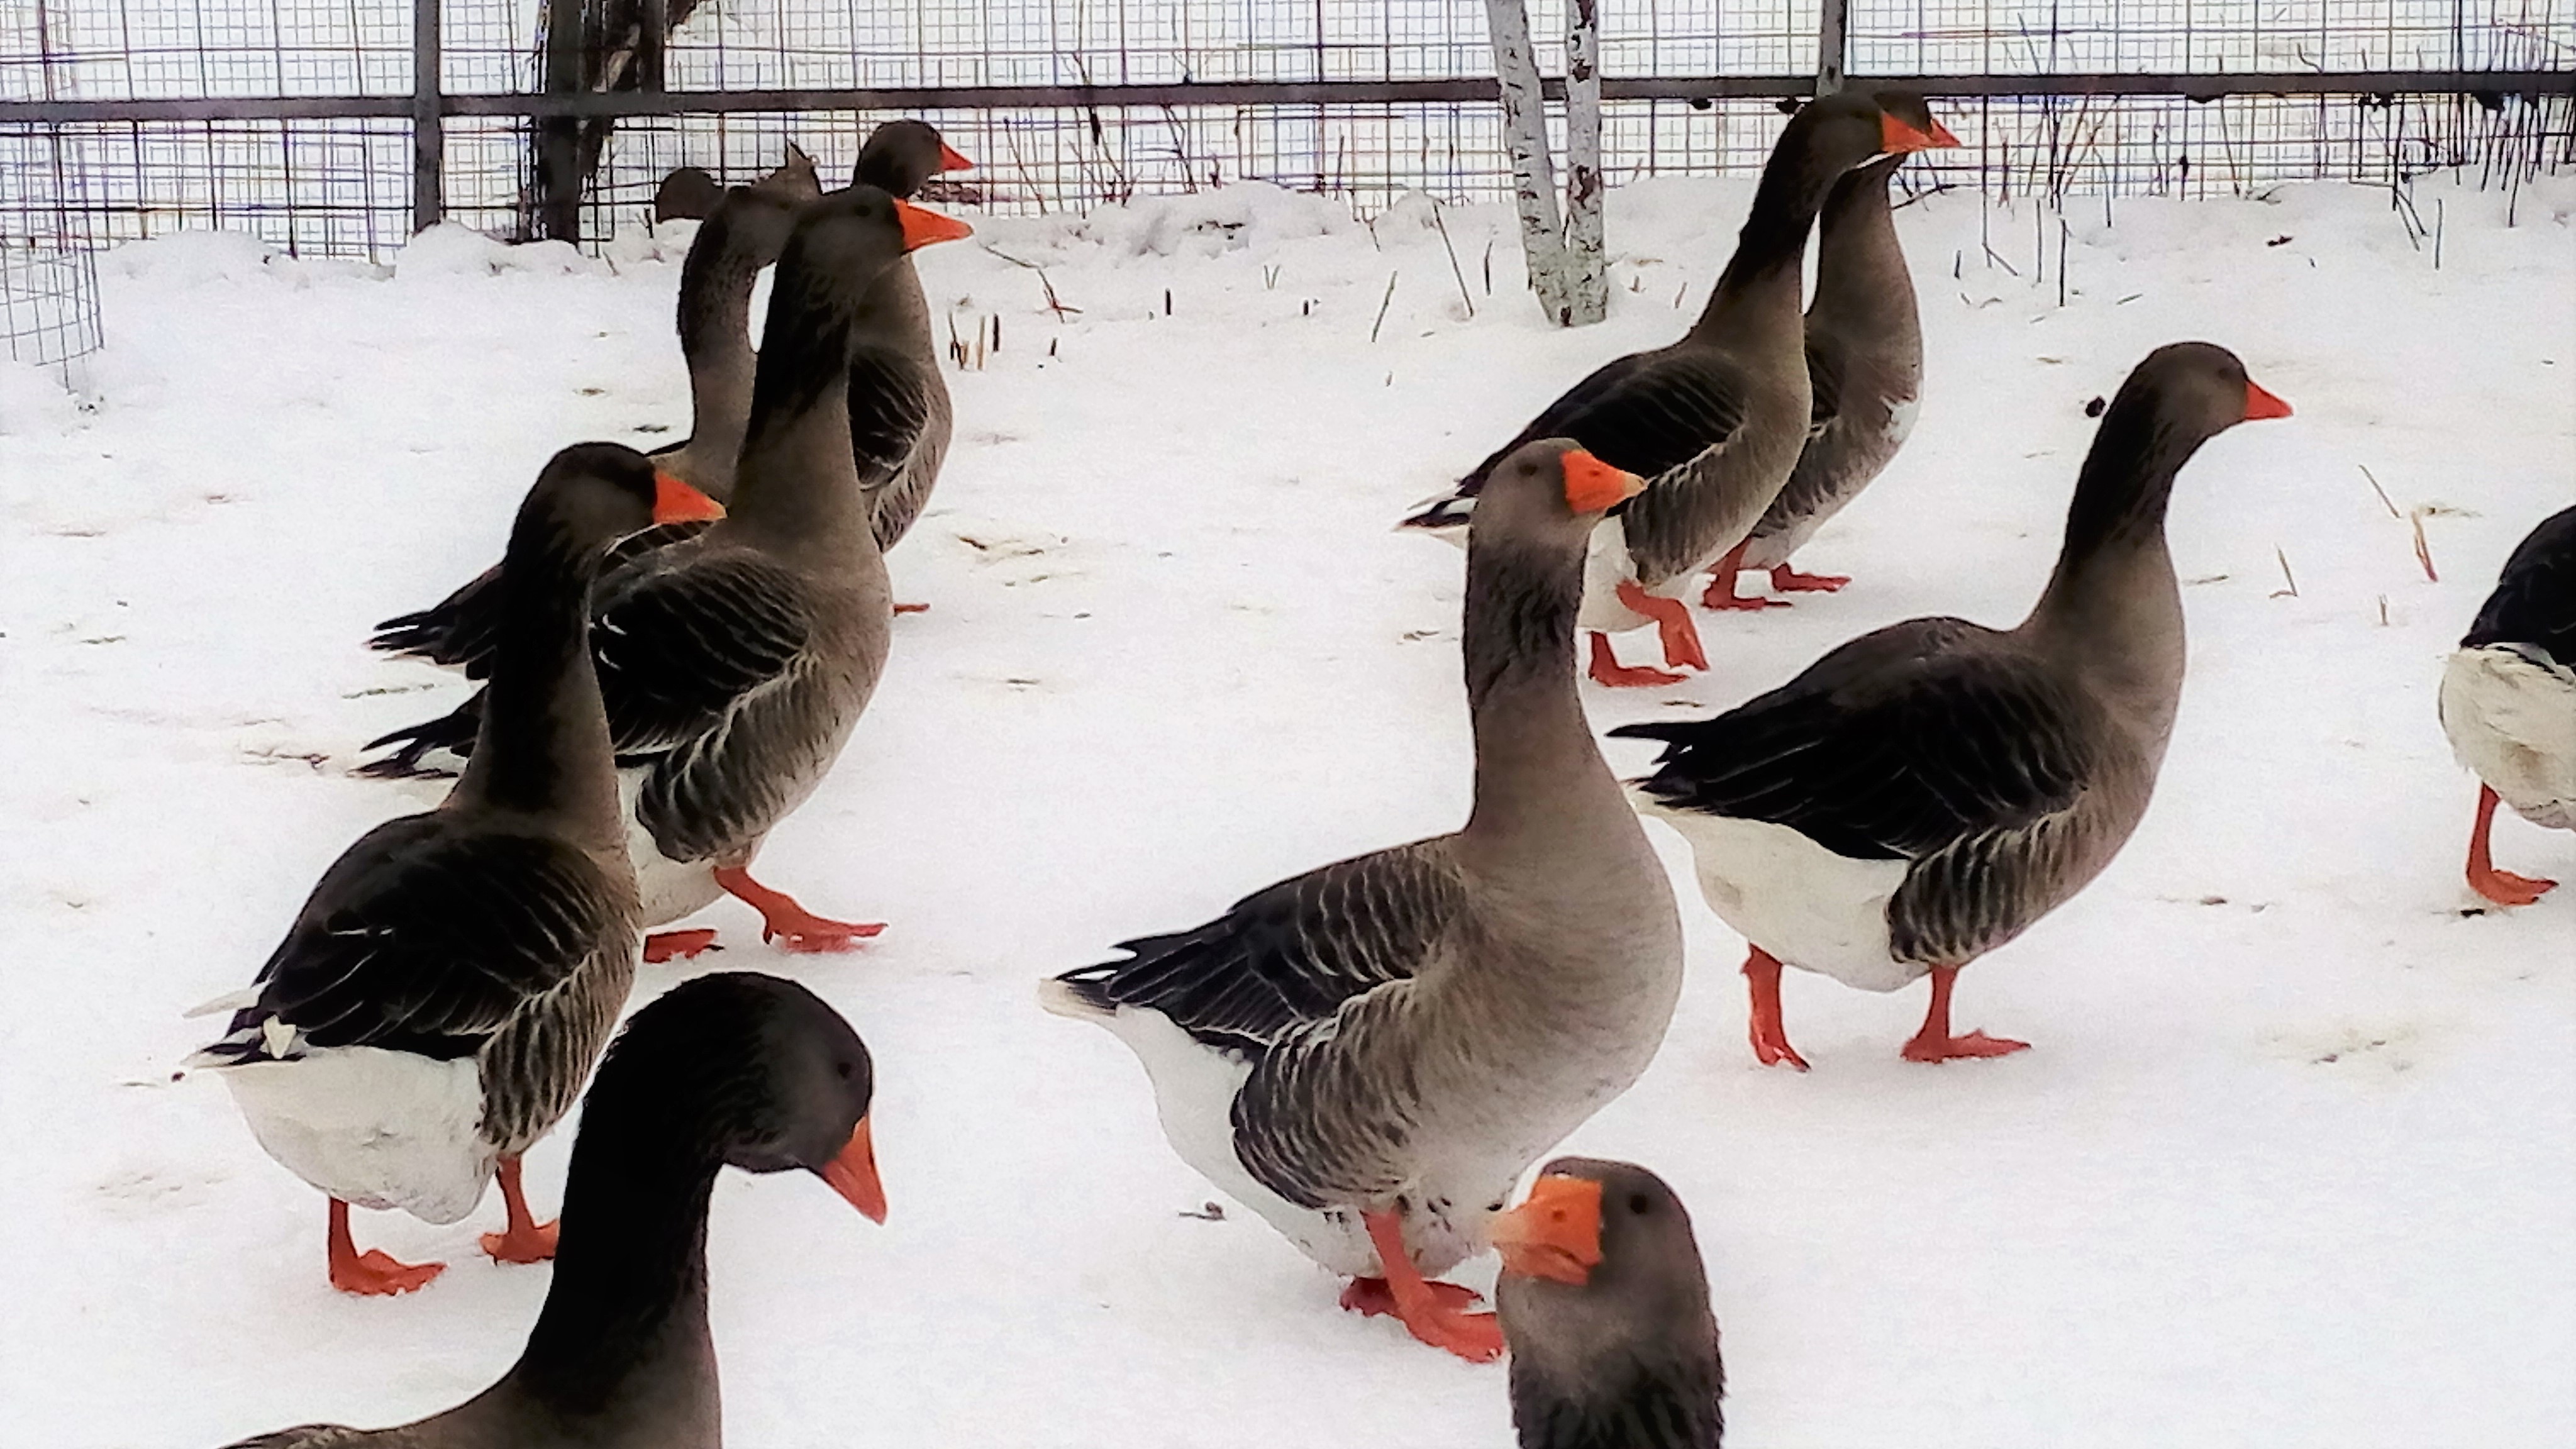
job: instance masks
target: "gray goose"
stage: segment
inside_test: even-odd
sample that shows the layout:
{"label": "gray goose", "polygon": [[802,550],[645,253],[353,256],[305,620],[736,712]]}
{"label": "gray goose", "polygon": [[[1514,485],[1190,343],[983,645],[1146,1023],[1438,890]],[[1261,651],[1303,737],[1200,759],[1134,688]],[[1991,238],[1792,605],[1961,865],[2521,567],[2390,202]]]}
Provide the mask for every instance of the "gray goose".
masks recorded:
{"label": "gray goose", "polygon": [[[864,479],[868,479],[871,525],[880,551],[890,551],[920,516],[937,481],[953,432],[953,407],[942,376],[927,303],[916,270],[907,256],[879,276],[861,304],[858,332],[864,342],[853,351],[849,389],[850,440]],[[974,163],[946,143],[935,128],[919,120],[901,119],[879,126],[863,147],[855,168],[854,184],[872,185],[903,199],[913,197],[935,174],[971,168]],[[896,604],[896,612],[915,612],[927,605]]]}
{"label": "gray goose", "polygon": [[398,1428],[370,1431],[314,1423],[241,1441],[232,1449],[525,1449],[555,1445],[608,1449],[715,1449],[721,1442],[720,1394],[707,1310],[706,1238],[711,1190],[723,1166],[764,1174],[800,1169],[820,1177],[863,1214],[881,1224],[887,1212],[871,1146],[872,1063],[865,1045],[844,1019],[802,986],[762,975],[726,972],[686,981],[638,1012],[608,1052],[586,1101],[567,1180],[559,1254],[543,1308],[518,1362],[489,1389],[453,1409]]}
{"label": "gray goose", "polygon": [[1807,236],[1831,186],[1843,172],[1881,152],[1901,153],[1944,144],[1863,92],[1847,91],[1810,103],[1789,120],[1765,168],[1735,253],[1691,332],[1671,346],[1616,359],[1575,385],[1443,498],[1404,520],[1404,526],[1451,531],[1463,526],[1492,467],[1531,439],[1566,436],[1614,466],[1648,477],[1649,488],[1601,529],[1587,567],[1581,624],[1593,632],[1588,672],[1596,682],[1617,687],[1671,684],[1682,675],[1619,664],[1606,634],[1656,624],[1667,665],[1706,668],[1706,660],[1683,596],[1693,579],[1744,540],[1788,479],[1808,433],[1812,408],[1801,311],[1801,274]]}
{"label": "gray goose", "polygon": [[[1916,298],[1889,204],[1889,181],[1905,158],[1901,153],[1859,166],[1841,177],[1826,200],[1818,226],[1816,291],[1805,320],[1805,344],[1812,394],[1810,435],[1789,478],[1746,540],[1718,563],[1702,606],[1717,609],[1755,609],[1786,604],[1786,599],[1742,598],[1733,590],[1736,571],[1767,570],[1774,593],[1838,590],[1848,577],[1801,574],[1790,566],[1790,556],[1877,477],[1907,440],[1917,412],[1924,361]],[[1881,91],[1881,104],[1945,146],[1957,143],[1917,96]]]}
{"label": "gray goose", "polygon": [[534,1223],[520,1189],[517,1158],[570,1108],[629,992],[642,926],[635,877],[626,857],[609,735],[586,643],[591,577],[611,541],[655,522],[715,515],[718,506],[622,445],[584,444],[562,451],[546,466],[519,513],[501,571],[502,619],[474,761],[438,809],[386,822],[360,838],[324,874],[252,987],[201,1009],[233,1011],[227,1034],[189,1060],[219,1073],[266,1151],[329,1196],[328,1269],[333,1286],[360,1294],[410,1291],[441,1270],[354,1249],[347,1207],[402,1208],[436,1224],[471,1212],[498,1164],[510,1228],[483,1241],[493,1256],[522,1263],[550,1255],[553,1232]]}
{"label": "gray goose", "polygon": [[2508,907],[2533,904],[2557,882],[2502,871],[2493,865],[2490,842],[2493,818],[2500,803],[2544,828],[2576,830],[2576,506],[2545,518],[2511,553],[2494,588],[2445,668],[2438,701],[2440,721],[2459,761],[2479,776],[2481,786],[2466,867],[2467,882],[2483,899]]}
{"label": "gray goose", "polygon": [[[884,927],[819,918],[747,871],[768,833],[821,784],[868,702],[887,656],[892,594],[870,524],[869,483],[850,450],[846,382],[851,356],[869,345],[859,310],[864,291],[908,249],[971,234],[965,225],[861,185],[826,197],[801,216],[778,267],[731,513],[696,536],[624,560],[597,582],[591,643],[607,711],[647,926],[663,926],[730,892],[763,914],[763,937],[791,951],[845,951]],[[363,768],[383,777],[419,773],[426,754],[470,748],[480,695],[446,716],[386,735],[369,746],[402,742],[395,754]],[[647,961],[692,955],[714,943],[714,930],[662,933],[647,940]]]}
{"label": "gray goose", "polygon": [[1469,544],[1462,647],[1476,750],[1474,810],[1461,831],[1340,862],[1266,888],[1199,928],[1122,943],[1129,958],[1064,974],[1041,988],[1048,1010],[1101,1023],[1137,1053],[1155,1087],[1167,1136],[1184,1160],[1352,1285],[1343,1306],[1397,1315],[1417,1339],[1483,1361],[1502,1348],[1490,1315],[1464,1313],[1465,1290],[1425,1280],[1481,1250],[1483,1225],[1529,1162],[1633,1082],[1653,1056],[1670,1018],[1681,977],[1679,924],[1665,876],[1598,751],[1584,716],[1571,659],[1586,540],[1603,512],[1644,485],[1558,439],[1528,444],[1491,472]]}
{"label": "gray goose", "polygon": [[[776,262],[799,212],[821,195],[811,160],[791,145],[787,162],[755,183],[727,189],[702,223],[683,262],[677,307],[677,331],[690,382],[693,426],[689,439],[651,454],[658,467],[721,502],[730,498],[750,407],[756,357],[749,334],[749,304],[759,272]],[[463,669],[473,679],[488,671],[500,606],[497,568],[487,570],[431,607],[378,623],[369,648]],[[685,537],[703,524],[647,530],[619,543],[620,560]]]}
{"label": "gray goose", "polygon": [[1752,1046],[1761,1062],[1806,1068],[1781,1023],[1779,980],[1783,962],[1882,993],[1931,975],[1931,1008],[1903,1055],[1917,1062],[2004,1055],[2027,1043],[1950,1030],[1950,996],[1958,969],[2013,938],[2087,885],[2122,847],[2148,806],[2184,682],[2184,614],[2163,528],[2174,478],[2204,441],[2246,420],[2287,416],[2289,407],[2251,382],[2234,354],[2201,342],[2160,347],[2133,370],[2106,411],[2077,481],[2055,573],[2023,623],[2003,632],[1951,617],[1916,618],[1868,633],[1831,651],[1790,682],[1712,720],[1620,726],[1612,735],[1664,741],[1663,757],[1639,790],[1641,808],[1671,823],[1691,845],[1707,904],[1748,940]]}
{"label": "gray goose", "polygon": [[1511,1356],[1509,1395],[1520,1449],[1719,1449],[1723,1431],[1724,1363],[1704,1265],[1686,1208],[1658,1175],[1631,1163],[1563,1157],[1546,1165],[1523,1203],[1493,1220],[1489,1233],[1503,1260],[1495,1297]]}

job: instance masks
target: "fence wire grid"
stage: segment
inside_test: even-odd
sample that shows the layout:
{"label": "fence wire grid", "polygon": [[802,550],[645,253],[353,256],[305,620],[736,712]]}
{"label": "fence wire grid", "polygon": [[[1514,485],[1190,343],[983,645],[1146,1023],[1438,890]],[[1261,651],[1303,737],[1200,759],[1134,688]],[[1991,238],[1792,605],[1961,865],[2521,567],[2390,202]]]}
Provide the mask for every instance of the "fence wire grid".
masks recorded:
{"label": "fence wire grid", "polygon": [[[664,71],[672,93],[779,89],[1489,79],[1484,0],[667,0],[676,19]],[[2462,163],[2502,177],[2576,162],[2576,118],[2565,96],[1998,97],[1941,104],[1966,146],[1934,165],[1941,181],[2008,192],[2209,194],[2315,177],[2378,181]],[[2028,76],[2153,70],[2210,74],[2418,69],[2576,70],[2576,0],[1851,0],[1844,61],[1852,74]],[[1414,189],[1462,203],[1507,197],[1510,174],[1490,102],[945,110],[924,113],[982,166],[942,203],[999,213],[1050,211],[1255,179],[1337,195],[1365,214]],[[246,229],[298,253],[385,258],[410,232],[411,126],[405,118],[0,123],[0,239],[56,249],[87,247],[190,225]],[[0,100],[410,95],[413,15],[409,0],[0,0]],[[843,177],[879,113],[807,111],[629,117],[618,121],[585,196],[585,236],[641,222],[661,176],[686,163],[738,180],[774,165],[791,139]],[[1819,0],[1601,0],[1603,74],[1613,77],[1803,76],[1818,68]],[[1771,101],[1615,100],[1604,105],[1604,165],[1613,182],[1655,174],[1743,174],[1759,168],[1783,118]],[[439,85],[453,96],[541,90],[544,0],[444,0]],[[451,114],[441,175],[451,218],[507,236],[525,224],[532,171],[527,121]],[[1531,0],[1543,69],[1557,68],[1568,0]],[[639,0],[588,0],[604,31],[633,18]]]}

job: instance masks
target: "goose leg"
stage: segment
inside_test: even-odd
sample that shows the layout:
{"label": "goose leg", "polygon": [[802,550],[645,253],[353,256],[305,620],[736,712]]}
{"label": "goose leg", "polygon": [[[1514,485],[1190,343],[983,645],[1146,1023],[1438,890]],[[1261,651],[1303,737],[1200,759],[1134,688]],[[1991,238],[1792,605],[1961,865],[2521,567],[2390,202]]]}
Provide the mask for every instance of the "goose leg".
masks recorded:
{"label": "goose leg", "polygon": [[854,949],[861,941],[882,933],[885,923],[847,923],[814,916],[787,894],[759,885],[742,867],[717,867],[712,874],[720,887],[758,910],[764,918],[763,941],[776,943],[784,950],[797,953],[834,952]]}
{"label": "goose leg", "polygon": [[1634,580],[1622,580],[1615,593],[1623,605],[1656,623],[1666,666],[1706,670],[1709,666],[1687,606],[1678,600],[1662,598],[1649,593]]}
{"label": "goose leg", "polygon": [[381,1250],[370,1250],[362,1254],[355,1249],[350,1230],[348,1203],[333,1197],[329,1203],[328,1234],[328,1269],[331,1286],[341,1291],[366,1295],[390,1295],[416,1290],[443,1272],[444,1263],[403,1264]]}
{"label": "goose leg", "polygon": [[927,603],[906,603],[898,602],[892,605],[892,612],[896,614],[919,613],[927,612],[930,607]]}
{"label": "goose leg", "polygon": [[717,932],[709,927],[649,934],[644,941],[643,961],[658,964],[677,959],[692,958],[714,947]]}
{"label": "goose leg", "polygon": [[2501,906],[2515,907],[2533,904],[2556,885],[2556,881],[2525,877],[2495,868],[2490,853],[2491,828],[2501,798],[2493,788],[2482,784],[2466,867],[2467,882],[2480,896]]}
{"label": "goose leg", "polygon": [[1846,586],[1851,580],[1849,576],[1837,576],[1806,574],[1794,570],[1789,564],[1783,563],[1770,568],[1769,575],[1774,592],[1834,592]]}
{"label": "goose leg", "polygon": [[1464,1312],[1456,1295],[1466,1292],[1455,1285],[1431,1283],[1414,1267],[1403,1244],[1400,1213],[1390,1210],[1363,1213],[1363,1221],[1387,1275],[1383,1280],[1358,1280],[1344,1295],[1345,1306],[1357,1306],[1362,1312],[1387,1311],[1371,1308],[1374,1292],[1363,1285],[1382,1281],[1391,1310],[1417,1340],[1480,1364],[1499,1358],[1505,1345],[1494,1314]]}
{"label": "goose leg", "polygon": [[1595,631],[1590,634],[1590,648],[1587,675],[1596,683],[1609,687],[1651,687],[1683,683],[1686,676],[1643,666],[1627,666],[1619,663],[1606,634]]}
{"label": "goose leg", "polygon": [[1780,988],[1782,963],[1758,945],[1751,946],[1742,970],[1748,981],[1751,1004],[1749,1039],[1759,1061],[1766,1065],[1787,1064],[1802,1072],[1810,1067],[1788,1042],[1783,1021]]}
{"label": "goose leg", "polygon": [[1978,1030],[1962,1036],[1952,1034],[1950,1023],[1950,998],[1959,966],[1937,966],[1931,972],[1932,1000],[1923,1026],[1901,1051],[1907,1061],[1940,1062],[1954,1059],[1996,1057],[2027,1049],[2028,1042],[1992,1037]]}
{"label": "goose leg", "polygon": [[1702,606],[1714,610],[1754,611],[1768,608],[1789,606],[1788,600],[1739,596],[1735,590],[1736,577],[1743,571],[1742,558],[1750,539],[1734,547],[1713,566],[1711,580],[1701,599]]}
{"label": "goose leg", "polygon": [[537,1224],[524,1198],[520,1158],[506,1155],[498,1160],[497,1174],[508,1222],[504,1232],[481,1234],[480,1243],[485,1252],[500,1263],[527,1264],[551,1260],[556,1254],[558,1223]]}

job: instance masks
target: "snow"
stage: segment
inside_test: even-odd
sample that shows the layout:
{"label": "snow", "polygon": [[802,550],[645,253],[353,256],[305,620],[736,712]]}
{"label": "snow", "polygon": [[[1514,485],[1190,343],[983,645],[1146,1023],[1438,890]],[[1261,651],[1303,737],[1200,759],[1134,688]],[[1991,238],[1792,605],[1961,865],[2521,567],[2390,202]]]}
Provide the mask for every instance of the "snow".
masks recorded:
{"label": "snow", "polygon": [[[1672,690],[1590,696],[1597,726],[1728,706],[1864,628],[1933,611],[2009,624],[2044,580],[2095,398],[2156,343],[2197,336],[2227,344],[2299,413],[2216,439],[2183,476],[2171,520],[2194,657],[2158,802],[2124,856],[2080,898],[1961,979],[1958,1022],[2035,1041],[2022,1057],[1925,1069],[1896,1059],[1924,1004],[1790,973],[1786,1017],[1812,1075],[1758,1069],[1745,1046],[1740,944],[1701,905],[1677,838],[1655,825],[1690,933],[1691,973],[1667,1048],[1641,1083],[1566,1143],[1660,1171],[1696,1216],[1729,1353],[1731,1442],[1742,1446],[2563,1443],[2576,1382],[2576,838],[2501,821],[2498,863],[2572,884],[2525,911],[2470,912],[2460,867],[2474,791],[2434,723],[2441,664],[2515,540],[2576,489],[2576,185],[2544,180],[2507,195],[2425,179],[2413,203],[2444,224],[2439,269],[2378,190],[2321,184],[2235,201],[2072,203],[2061,308],[2057,222],[1949,193],[1903,211],[1930,354],[1921,426],[1885,477],[1800,556],[1855,583],[1762,615],[1700,616],[1716,670]],[[1108,1032],[1040,1013],[1032,986],[1132,935],[1187,926],[1280,875],[1457,824],[1468,792],[1455,551],[1389,527],[1595,363],[1676,335],[1727,255],[1748,186],[1660,180],[1611,195],[1612,318],[1583,332],[1548,331],[1524,293],[1507,211],[1449,209],[1440,230],[1338,221],[1307,200],[1240,187],[1092,215],[995,221],[920,260],[935,306],[1003,327],[985,370],[952,373],[959,436],[933,509],[891,561],[907,615],[879,696],[830,782],[771,842],[763,874],[821,911],[894,923],[855,957],[793,959],[760,946],[749,910],[712,907],[729,949],[690,969],[760,969],[805,980],[850,1016],[877,1054],[885,1229],[807,1180],[723,1178],[710,1247],[729,1436],[738,1446],[1508,1444],[1504,1381],[1335,1310],[1336,1285],[1246,1211],[1196,1216],[1213,1192],[1164,1145],[1143,1071]],[[270,257],[240,238],[181,235],[116,251],[102,268],[109,346],[79,407],[23,368],[0,378],[1,925],[12,945],[0,1108],[12,1160],[0,1179],[0,1394],[15,1443],[189,1446],[315,1418],[385,1425],[460,1401],[512,1361],[548,1276],[483,1261],[465,1225],[360,1213],[360,1244],[454,1266],[416,1296],[359,1302],[324,1285],[321,1200],[261,1154],[220,1087],[173,1069],[209,1032],[179,1012],[248,980],[320,870],[365,827],[435,796],[348,777],[362,740],[452,700],[454,682],[358,647],[372,621],[427,602],[495,557],[514,502],[555,447],[591,436],[669,442],[687,414],[670,319],[678,246],[629,240],[594,262],[437,233],[381,273]],[[532,1199],[558,1201],[570,1127],[530,1156]],[[2438,584],[2361,469],[2423,524]],[[639,1000],[685,974],[646,967]]]}

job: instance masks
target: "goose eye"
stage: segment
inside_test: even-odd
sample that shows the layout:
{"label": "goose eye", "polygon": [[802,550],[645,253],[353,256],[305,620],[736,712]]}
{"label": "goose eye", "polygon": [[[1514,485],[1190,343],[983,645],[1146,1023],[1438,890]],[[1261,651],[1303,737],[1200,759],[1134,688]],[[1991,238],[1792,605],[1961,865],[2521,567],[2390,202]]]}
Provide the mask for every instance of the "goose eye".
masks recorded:
{"label": "goose eye", "polygon": [[836,1071],[841,1080],[847,1081],[852,1078],[854,1071],[853,1064],[848,1061],[844,1060],[836,1063]]}
{"label": "goose eye", "polygon": [[1629,1207],[1632,1214],[1639,1215],[1646,1215],[1651,1209],[1651,1201],[1644,1193],[1631,1194],[1629,1201]]}

